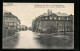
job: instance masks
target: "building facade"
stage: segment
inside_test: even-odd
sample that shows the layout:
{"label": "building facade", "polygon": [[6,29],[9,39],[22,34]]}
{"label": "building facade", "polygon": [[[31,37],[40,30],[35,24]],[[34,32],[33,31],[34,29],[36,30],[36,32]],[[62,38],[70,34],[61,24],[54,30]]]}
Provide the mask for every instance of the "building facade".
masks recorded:
{"label": "building facade", "polygon": [[[14,33],[17,31],[20,25],[20,20],[10,12],[5,12],[3,13],[3,33],[4,35],[3,36],[5,36],[5,35],[8,36],[10,34],[10,35]],[[10,33],[10,32],[12,32]],[[4,33],[5,32],[5,33]],[[8,35],[7,35],[8,34]]]}
{"label": "building facade", "polygon": [[73,14],[69,15],[65,13],[59,13],[61,12],[57,13],[52,13],[52,11],[50,10],[48,10],[48,13],[44,13],[44,14],[39,16],[34,20],[32,25],[35,32],[36,31],[46,31],[47,30],[53,32],[61,32],[65,31],[68,32],[72,32],[73,30],[73,15],[71,15]]}
{"label": "building facade", "polygon": [[23,25],[21,25],[20,28],[20,30],[27,30],[27,26]]}

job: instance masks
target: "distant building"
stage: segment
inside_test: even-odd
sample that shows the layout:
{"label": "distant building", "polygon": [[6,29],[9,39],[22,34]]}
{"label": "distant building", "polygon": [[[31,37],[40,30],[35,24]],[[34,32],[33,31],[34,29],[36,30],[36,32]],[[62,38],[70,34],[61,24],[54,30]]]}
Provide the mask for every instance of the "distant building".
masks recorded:
{"label": "distant building", "polygon": [[27,30],[27,26],[23,25],[21,25],[20,28],[20,30]]}
{"label": "distant building", "polygon": [[[49,30],[50,26],[51,27],[55,30],[53,32],[57,31],[56,32],[60,31],[58,32],[64,31],[69,32],[73,31],[73,15],[71,15],[73,14],[69,15],[65,13],[59,13],[61,12],[57,13],[52,13],[52,11],[50,10],[48,10],[48,13],[44,13],[44,14],[39,16],[33,21],[32,26],[35,32],[36,31],[40,31],[45,30],[43,31]],[[50,30],[51,32],[51,29]]]}

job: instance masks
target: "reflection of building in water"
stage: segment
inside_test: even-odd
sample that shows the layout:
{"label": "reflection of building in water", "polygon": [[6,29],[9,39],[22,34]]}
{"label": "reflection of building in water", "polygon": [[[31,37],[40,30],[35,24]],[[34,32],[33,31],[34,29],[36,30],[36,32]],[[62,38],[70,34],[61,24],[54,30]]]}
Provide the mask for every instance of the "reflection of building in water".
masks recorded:
{"label": "reflection of building in water", "polygon": [[3,15],[3,36],[9,36],[7,35],[9,31],[12,32],[8,34],[10,34],[13,33],[18,30],[18,29],[20,25],[20,20],[14,15],[10,12],[4,12]]}
{"label": "reflection of building in water", "polygon": [[[57,32],[57,31],[67,31],[67,32],[70,32],[73,31],[73,15],[71,14],[71,15],[69,15],[65,13],[61,13],[59,12],[59,13],[52,13],[52,10],[48,10],[48,13],[44,13],[44,14],[39,16],[33,21],[32,26],[34,31],[37,31],[38,30],[38,31],[46,31],[47,30],[47,31],[53,31],[53,32]],[[58,30],[56,31],[56,30]],[[54,31],[53,30],[54,30]]]}
{"label": "reflection of building in water", "polygon": [[18,43],[19,39],[19,34],[16,34],[16,35],[9,37],[8,37],[4,39],[2,45],[3,43],[2,47],[5,49],[8,48],[8,49],[12,48],[11,49],[16,47]]}
{"label": "reflection of building in water", "polygon": [[56,49],[62,48],[60,49],[65,49],[69,47],[70,48],[72,48],[72,44],[73,40],[71,35],[69,40],[67,39],[56,37],[55,36],[57,35],[41,35],[35,38],[40,45],[41,47],[46,48],[54,49],[58,48]]}

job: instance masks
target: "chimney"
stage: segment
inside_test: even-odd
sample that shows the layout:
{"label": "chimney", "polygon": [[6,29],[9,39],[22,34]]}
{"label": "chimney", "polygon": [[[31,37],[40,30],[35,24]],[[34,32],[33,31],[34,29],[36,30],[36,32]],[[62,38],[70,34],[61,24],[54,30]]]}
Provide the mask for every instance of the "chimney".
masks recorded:
{"label": "chimney", "polygon": [[48,16],[52,14],[52,10],[48,9]]}

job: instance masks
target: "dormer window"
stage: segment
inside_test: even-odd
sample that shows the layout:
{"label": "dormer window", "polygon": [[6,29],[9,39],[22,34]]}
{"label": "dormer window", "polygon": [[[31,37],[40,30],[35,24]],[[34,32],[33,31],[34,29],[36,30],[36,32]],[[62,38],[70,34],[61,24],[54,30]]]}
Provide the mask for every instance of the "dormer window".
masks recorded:
{"label": "dormer window", "polygon": [[58,19],[60,20],[60,16]]}
{"label": "dormer window", "polygon": [[50,17],[50,20],[52,20],[52,17]]}
{"label": "dormer window", "polygon": [[69,20],[69,18],[66,19]]}

